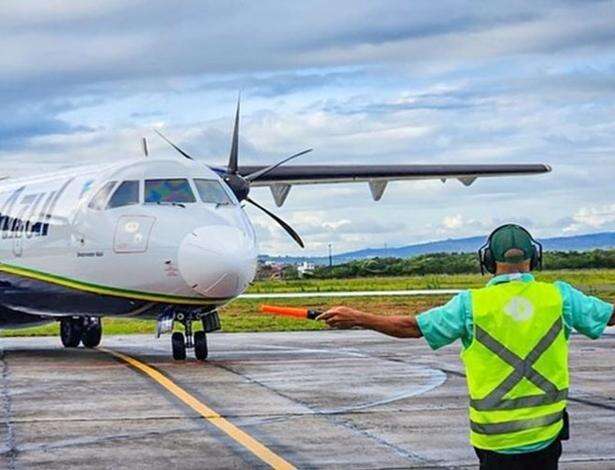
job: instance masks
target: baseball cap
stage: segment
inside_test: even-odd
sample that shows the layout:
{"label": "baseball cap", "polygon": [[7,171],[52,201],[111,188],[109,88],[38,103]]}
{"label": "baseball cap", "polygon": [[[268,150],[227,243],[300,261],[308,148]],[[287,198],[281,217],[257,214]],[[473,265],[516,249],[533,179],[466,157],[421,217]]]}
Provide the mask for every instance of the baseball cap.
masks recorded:
{"label": "baseball cap", "polygon": [[491,236],[489,245],[495,261],[506,263],[517,263],[531,259],[534,248],[531,235],[524,229],[518,225],[510,224],[497,229]]}

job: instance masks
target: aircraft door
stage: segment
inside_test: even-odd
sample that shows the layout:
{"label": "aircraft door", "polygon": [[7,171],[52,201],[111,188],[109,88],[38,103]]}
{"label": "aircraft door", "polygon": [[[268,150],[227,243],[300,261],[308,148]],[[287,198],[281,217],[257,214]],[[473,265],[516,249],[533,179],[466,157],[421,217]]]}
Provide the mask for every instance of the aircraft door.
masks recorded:
{"label": "aircraft door", "polygon": [[155,222],[155,217],[147,216],[132,216],[129,215],[120,217],[116,227],[114,239],[114,253],[142,253],[147,251],[151,231]]}
{"label": "aircraft door", "polygon": [[13,253],[15,257],[21,257],[23,254],[23,248],[22,237],[20,236],[15,236],[13,239]]}

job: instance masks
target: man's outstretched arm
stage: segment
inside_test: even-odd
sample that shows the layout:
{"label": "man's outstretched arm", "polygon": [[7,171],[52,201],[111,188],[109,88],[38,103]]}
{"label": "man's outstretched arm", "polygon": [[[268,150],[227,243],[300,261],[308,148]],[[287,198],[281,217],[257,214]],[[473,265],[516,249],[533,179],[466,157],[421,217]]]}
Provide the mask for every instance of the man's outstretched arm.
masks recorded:
{"label": "man's outstretched arm", "polygon": [[606,326],[611,326],[615,325],[615,312],[614,305],[597,297],[586,294],[567,283],[562,281],[556,281],[555,284],[562,294],[564,310],[564,315],[567,315],[571,327],[580,333],[592,339],[597,339],[602,335]]}
{"label": "man's outstretched arm", "polygon": [[399,338],[418,338],[423,335],[414,316],[388,316],[376,315],[346,307],[340,306],[331,309],[319,316],[318,319],[326,322],[330,327],[343,329],[355,327],[355,326],[380,332],[387,335]]}

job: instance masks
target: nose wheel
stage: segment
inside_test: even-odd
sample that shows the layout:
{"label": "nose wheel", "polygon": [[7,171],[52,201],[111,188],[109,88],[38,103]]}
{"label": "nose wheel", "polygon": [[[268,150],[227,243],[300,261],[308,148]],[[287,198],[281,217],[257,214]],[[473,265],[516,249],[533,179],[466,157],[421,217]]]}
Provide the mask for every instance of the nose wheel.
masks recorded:
{"label": "nose wheel", "polygon": [[[171,338],[173,358],[176,360],[186,360],[186,351],[189,349],[194,349],[195,358],[201,361],[205,361],[208,356],[207,332],[215,331],[220,328],[219,318],[217,312],[213,311],[205,316],[197,317],[178,312],[175,316],[174,321],[180,322],[184,328],[184,333],[178,332],[173,333]],[[193,321],[197,321],[201,319],[204,329],[193,333],[192,326]]]}
{"label": "nose wheel", "polygon": [[183,333],[179,332],[173,333],[171,338],[172,346],[172,352],[174,360],[186,360],[186,346],[185,339]]}
{"label": "nose wheel", "polygon": [[203,331],[199,331],[194,334],[194,348],[195,356],[198,360],[205,361],[208,355],[208,349],[206,333]]}
{"label": "nose wheel", "polygon": [[[187,355],[186,353],[187,349],[194,349],[196,359],[203,361],[207,360],[208,350],[206,333],[203,331],[197,331],[192,335],[189,327],[186,331],[186,336],[180,332],[174,332],[171,337],[173,359],[178,360],[185,360]],[[187,332],[190,331],[190,336]]]}

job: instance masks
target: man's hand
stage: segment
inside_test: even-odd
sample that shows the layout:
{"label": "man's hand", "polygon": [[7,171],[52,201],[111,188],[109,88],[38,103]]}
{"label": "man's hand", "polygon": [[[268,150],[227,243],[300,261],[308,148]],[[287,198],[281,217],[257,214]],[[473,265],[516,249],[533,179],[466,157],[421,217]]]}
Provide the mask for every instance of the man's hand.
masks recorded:
{"label": "man's hand", "polygon": [[365,319],[370,316],[370,314],[344,306],[337,306],[320,315],[317,320],[325,321],[327,325],[333,328],[346,329],[358,326],[365,326]]}

